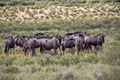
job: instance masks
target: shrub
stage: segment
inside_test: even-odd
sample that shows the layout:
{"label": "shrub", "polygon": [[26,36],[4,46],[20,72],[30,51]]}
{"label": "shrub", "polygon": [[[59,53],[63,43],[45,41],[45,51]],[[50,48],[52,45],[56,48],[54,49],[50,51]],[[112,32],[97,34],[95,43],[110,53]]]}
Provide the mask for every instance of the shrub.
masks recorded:
{"label": "shrub", "polygon": [[11,74],[4,74],[0,75],[0,80],[16,80],[15,76]]}
{"label": "shrub", "polygon": [[7,66],[9,67],[5,67],[3,70],[4,73],[18,73],[19,71],[19,69],[17,67],[13,66]]}
{"label": "shrub", "polygon": [[17,58],[13,57],[7,57],[7,56],[1,59],[1,64],[6,64],[4,65],[8,66],[12,65],[13,61]]}
{"label": "shrub", "polygon": [[74,56],[70,54],[71,55],[66,55],[61,57],[59,61],[59,64],[67,66],[73,65],[79,63],[80,63],[80,58],[79,57],[74,55]]}
{"label": "shrub", "polygon": [[35,2],[31,1],[24,1],[19,4],[25,6],[30,5],[35,5]]}

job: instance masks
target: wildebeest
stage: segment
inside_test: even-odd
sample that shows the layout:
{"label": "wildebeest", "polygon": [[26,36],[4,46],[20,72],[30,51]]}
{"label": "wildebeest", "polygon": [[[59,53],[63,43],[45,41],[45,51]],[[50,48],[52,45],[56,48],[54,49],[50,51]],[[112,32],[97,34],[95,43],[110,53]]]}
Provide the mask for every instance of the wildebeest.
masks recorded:
{"label": "wildebeest", "polygon": [[41,53],[45,52],[46,50],[49,51],[52,49],[54,50],[54,53],[58,53],[57,52],[58,47],[60,50],[61,51],[60,47],[61,49],[62,47],[62,52],[60,53],[64,54],[64,53],[67,47],[71,53],[75,53],[75,48],[77,48],[77,53],[81,52],[82,51],[88,52],[88,53],[94,49],[94,52],[97,53],[101,51],[102,51],[102,44],[104,43],[104,39],[105,35],[101,34],[95,35],[90,34],[86,32],[76,32],[72,33],[68,33],[63,36],[65,37],[58,36],[54,36],[41,33],[38,33],[33,36],[29,37],[31,36],[19,35],[14,38],[11,36],[7,37],[5,41],[5,53],[8,53],[9,49],[12,48],[14,49],[15,45],[21,47],[24,52],[26,56],[31,50],[33,56],[34,55],[36,54],[35,51],[36,48],[39,48]]}
{"label": "wildebeest", "polygon": [[103,34],[99,34],[95,36],[90,36],[90,44],[94,46],[95,48],[94,49],[97,54],[97,51],[99,48],[101,52],[102,50],[102,45],[104,42],[105,35]]}
{"label": "wildebeest", "polygon": [[55,49],[54,50],[55,55],[57,52],[58,47],[60,50],[60,42],[58,38],[56,37],[52,37],[54,38],[44,38],[40,39],[41,41],[42,47],[41,48],[41,52],[45,52],[43,51],[48,50],[50,51],[51,49]]}
{"label": "wildebeest", "polygon": [[43,38],[49,38],[51,36],[41,33],[36,33],[35,35],[34,33],[34,38],[40,39]]}
{"label": "wildebeest", "polygon": [[21,36],[19,35],[15,37],[15,42],[16,46],[18,46],[22,48],[23,46],[24,40],[23,39],[27,37],[23,35]]}
{"label": "wildebeest", "polygon": [[[62,41],[62,48],[64,53],[64,49],[67,48],[71,49],[72,50],[72,48],[76,47],[77,49],[77,53],[80,53],[78,52],[83,51],[84,39],[84,35],[81,34],[81,32],[76,32],[72,33],[67,33],[64,37]],[[72,44],[72,45],[71,46],[71,44]],[[74,51],[72,51],[72,52],[73,52]],[[75,51],[74,52],[75,54]]]}
{"label": "wildebeest", "polygon": [[36,38],[34,38],[22,35],[23,36],[16,36],[15,38],[15,42],[17,46],[21,47],[24,52],[25,56],[26,54],[27,56],[28,52],[32,51],[32,55],[35,55],[35,48],[37,48],[41,46],[38,44],[41,44],[37,42],[40,41]]}
{"label": "wildebeest", "polygon": [[62,53],[64,56],[64,52],[66,48],[69,48],[69,50],[71,53],[75,53],[73,51],[73,47],[75,47],[75,40],[74,39],[70,39],[68,40],[62,39],[61,45],[62,47]]}
{"label": "wildebeest", "polygon": [[5,43],[5,51],[4,52],[8,54],[9,54],[9,52],[10,49],[13,49],[13,52],[10,52],[11,53],[15,53],[14,50],[15,46],[15,42],[13,36],[8,36],[7,38],[6,36]]}
{"label": "wildebeest", "polygon": [[28,51],[32,51],[32,55],[33,55],[37,54],[35,52],[35,48],[38,47],[38,44],[35,39],[34,41],[34,38],[26,38],[28,39],[24,39],[23,48],[24,53],[25,51],[25,55],[29,54],[28,53]]}

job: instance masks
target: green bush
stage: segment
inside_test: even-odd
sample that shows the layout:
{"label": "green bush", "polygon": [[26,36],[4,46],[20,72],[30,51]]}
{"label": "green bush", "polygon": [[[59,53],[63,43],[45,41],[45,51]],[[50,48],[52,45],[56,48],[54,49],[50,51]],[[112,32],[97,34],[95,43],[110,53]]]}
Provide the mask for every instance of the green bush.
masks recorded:
{"label": "green bush", "polygon": [[35,5],[35,2],[31,1],[24,1],[19,4],[25,6],[30,5]]}
{"label": "green bush", "polygon": [[4,65],[8,66],[12,65],[13,61],[17,58],[13,57],[9,57],[5,56],[4,57],[0,59],[0,64],[6,64]]}
{"label": "green bush", "polygon": [[62,56],[59,61],[59,64],[67,66],[73,65],[79,63],[80,63],[80,58],[79,57],[74,55],[74,56],[70,54],[71,55]]}
{"label": "green bush", "polygon": [[[108,64],[115,65],[119,65],[120,67],[120,60],[119,55],[120,57],[119,50],[120,52],[119,47],[120,46],[115,46],[115,44],[114,42],[114,44],[111,48],[107,54],[103,55],[103,59],[102,62]],[[119,43],[116,44],[117,45],[119,45]]]}
{"label": "green bush", "polygon": [[15,76],[14,76],[11,74],[3,74],[1,75],[0,76],[0,80],[16,80]]}
{"label": "green bush", "polygon": [[18,73],[19,71],[19,69],[17,67],[13,66],[7,66],[9,67],[5,67],[3,70],[4,73]]}

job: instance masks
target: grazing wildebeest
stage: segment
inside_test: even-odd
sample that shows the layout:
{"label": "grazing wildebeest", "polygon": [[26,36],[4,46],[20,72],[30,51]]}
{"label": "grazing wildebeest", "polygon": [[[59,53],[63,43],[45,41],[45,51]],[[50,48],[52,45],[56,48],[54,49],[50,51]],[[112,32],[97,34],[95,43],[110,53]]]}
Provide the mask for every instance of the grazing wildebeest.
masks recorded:
{"label": "grazing wildebeest", "polygon": [[[13,49],[13,53],[14,53],[15,43],[13,36],[8,36],[7,38],[6,36],[5,45],[5,51],[4,52],[8,54],[9,54],[9,50],[12,49]],[[11,51],[11,53],[12,53],[12,52]]]}

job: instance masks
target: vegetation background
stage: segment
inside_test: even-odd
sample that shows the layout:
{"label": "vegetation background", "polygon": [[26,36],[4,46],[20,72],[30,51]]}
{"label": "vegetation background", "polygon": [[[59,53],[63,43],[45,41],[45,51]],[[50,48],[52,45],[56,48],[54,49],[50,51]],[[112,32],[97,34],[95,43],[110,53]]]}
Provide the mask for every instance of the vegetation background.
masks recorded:
{"label": "vegetation background", "polygon": [[[0,0],[0,80],[119,80],[120,78],[120,5],[119,0]],[[38,32],[47,33],[45,34],[54,35],[58,35],[58,34],[62,36],[66,33],[69,32],[75,32],[73,31],[78,31],[87,32],[91,34],[94,34],[103,33],[107,34],[105,38],[105,42],[103,46],[103,53],[97,55],[93,53],[88,54],[82,53],[78,55],[74,55],[67,52],[67,54],[63,56],[61,56],[58,52],[58,55],[54,55],[52,51],[48,53],[42,54],[39,53],[39,50],[37,50],[37,56],[33,57],[27,56],[23,56],[22,50],[18,47],[15,48],[16,53],[15,57],[14,55],[6,56],[4,52],[4,41],[6,36],[13,35],[13,36],[20,35],[31,35],[31,36]]]}

